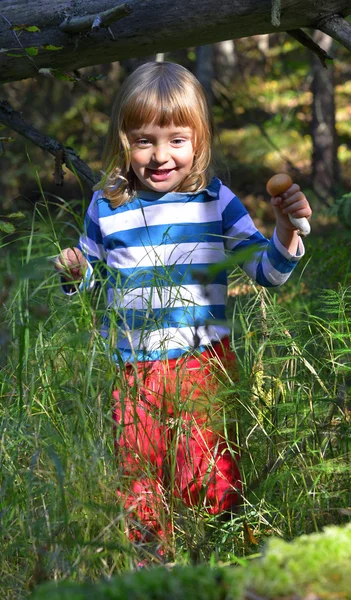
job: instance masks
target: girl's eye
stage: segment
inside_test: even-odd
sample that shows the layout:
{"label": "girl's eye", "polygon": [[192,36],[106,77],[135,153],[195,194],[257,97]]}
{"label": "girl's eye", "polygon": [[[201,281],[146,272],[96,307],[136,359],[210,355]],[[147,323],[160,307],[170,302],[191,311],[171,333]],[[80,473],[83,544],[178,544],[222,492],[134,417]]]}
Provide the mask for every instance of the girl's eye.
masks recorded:
{"label": "girl's eye", "polygon": [[142,138],[144,139],[140,139],[136,141],[137,146],[142,147],[146,147],[150,144],[149,140]]}

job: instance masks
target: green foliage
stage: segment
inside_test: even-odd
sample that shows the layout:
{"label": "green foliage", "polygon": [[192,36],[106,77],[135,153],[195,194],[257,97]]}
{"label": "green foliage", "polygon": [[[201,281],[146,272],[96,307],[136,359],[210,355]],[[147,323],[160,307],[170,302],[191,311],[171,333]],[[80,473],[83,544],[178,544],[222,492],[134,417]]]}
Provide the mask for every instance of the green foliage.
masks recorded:
{"label": "green foliage", "polygon": [[351,525],[344,527],[326,527],[324,532],[301,536],[290,543],[277,539],[270,540],[261,560],[253,563],[249,569],[248,586],[254,589],[256,593],[268,598],[290,597],[295,594],[299,597],[317,597],[332,599],[342,598],[346,600],[351,598]]}
{"label": "green foliage", "polygon": [[14,31],[18,31],[18,32],[22,31],[33,32],[40,32],[40,30],[37,26],[33,25],[14,25],[9,28],[13,30]]}
{"label": "green foliage", "polygon": [[[284,33],[277,33],[269,37],[269,47],[261,51],[255,38],[237,40],[235,46],[237,64],[226,87],[214,78],[213,84],[214,98],[213,110],[220,139],[217,144],[219,173],[226,182],[233,182],[233,188],[245,202],[251,203],[251,196],[255,198],[250,207],[252,214],[256,214],[257,195],[266,201],[265,182],[274,170],[292,171],[305,191],[311,168],[311,152],[310,125],[311,119],[310,52]],[[68,72],[52,69],[48,63],[46,69],[39,70],[43,77],[19,83],[9,83],[4,86],[4,96],[17,111],[26,106],[24,118],[41,131],[57,139],[65,145],[72,146],[93,169],[100,170],[103,144],[113,97],[125,72],[123,63]],[[28,142],[24,147],[21,137],[16,135],[16,142],[5,147],[4,164],[4,177],[1,202],[5,205],[18,201],[18,194],[33,197],[32,172],[25,155],[27,149],[36,164],[41,164],[41,176],[45,189],[57,193],[52,181],[53,159]],[[336,55],[335,69],[336,119],[340,141],[339,156],[342,180],[347,193],[351,171],[349,102],[350,86],[346,76],[348,56],[339,45]],[[172,53],[166,57],[194,68],[195,51],[190,49],[182,54]],[[73,196],[78,191],[69,189],[74,185],[74,178],[67,172],[65,197]],[[48,55],[61,49],[49,44],[37,49]],[[314,205],[319,209],[317,198],[310,194]],[[28,51],[35,52],[37,48],[29,46]],[[266,212],[263,225],[269,223]],[[28,55],[20,50],[26,60]],[[259,205],[257,215],[261,217]]]}
{"label": "green foliage", "polygon": [[24,49],[28,56],[36,56],[38,54],[39,50],[37,47],[28,47]]}
{"label": "green foliage", "polygon": [[336,201],[335,206],[335,211],[339,219],[341,224],[349,230],[351,230],[351,193],[344,194],[344,195]]}
{"label": "green foliage", "polygon": [[269,540],[261,558],[246,563],[245,567],[224,567],[210,568],[205,565],[194,567],[175,567],[171,569],[161,567],[124,574],[107,582],[92,584],[86,583],[81,585],[68,582],[47,584],[39,587],[31,597],[34,600],[43,600],[49,597],[53,600],[108,600],[180,600],[187,598],[194,600],[243,600],[248,597],[253,598],[279,599],[295,597],[300,599],[305,598],[318,597],[328,600],[351,599],[351,525],[344,527],[327,527],[323,533],[301,536],[290,543],[277,538]]}
{"label": "green foliage", "polygon": [[52,584],[44,586],[33,595],[33,600],[40,600],[49,597],[53,600],[62,600],[70,598],[72,600],[86,600],[91,597],[97,600],[123,600],[127,599],[132,600],[181,600],[188,598],[195,600],[227,600],[240,597],[240,575],[236,579],[229,570],[221,568],[211,569],[204,565],[194,567],[175,567],[170,570],[161,567],[125,574],[118,578],[109,582],[100,583],[92,587],[88,584],[81,586],[69,583],[58,586]]}
{"label": "green foliage", "polygon": [[[350,458],[351,420],[350,390],[351,240],[348,232],[335,225],[336,218],[318,211],[311,237],[307,241],[307,259],[280,292],[262,292],[235,271],[232,288],[241,292],[231,298],[228,311],[240,372],[240,381],[233,381],[228,373],[222,400],[227,404],[226,427],[236,426],[240,437],[244,494],[242,508],[226,522],[173,502],[159,508],[164,517],[171,518],[173,527],[166,544],[165,559],[181,565],[172,571],[157,568],[161,560],[153,545],[139,546],[131,542],[125,531],[125,511],[115,495],[121,472],[113,446],[110,394],[115,384],[115,366],[108,361],[98,330],[104,311],[104,286],[96,296],[80,294],[71,299],[63,298],[51,261],[61,248],[76,243],[86,204],[72,176],[66,175],[65,203],[51,184],[52,158],[28,146],[32,162],[22,153],[23,141],[19,138],[6,148],[2,198],[0,266],[0,382],[1,526],[3,537],[0,572],[3,599],[21,600],[43,581],[67,580],[62,588],[49,583],[36,594],[79,594],[86,598],[92,593],[119,594],[120,588],[147,596],[149,588],[175,593],[178,585],[185,598],[207,593],[224,599],[242,579],[221,565],[235,565],[261,550],[262,542],[274,535],[286,539],[346,521],[345,508],[351,506]],[[263,190],[271,172],[294,163],[301,172],[302,184],[310,166],[309,112],[310,94],[306,81],[310,57],[292,40],[279,33],[264,58],[253,40],[237,40],[238,74],[226,89],[216,88],[215,118],[221,133],[222,171],[268,234],[273,223]],[[90,69],[82,75],[47,71],[39,86],[35,79],[5,86],[9,99],[17,110],[24,104],[34,126],[77,150],[98,171],[112,98],[123,70],[116,65],[102,70]],[[299,569],[301,589],[320,590],[305,582],[306,564],[300,567],[306,545],[311,551],[311,573],[316,560],[310,546],[322,544],[319,537],[289,545],[274,538],[259,563],[252,563],[252,578],[259,594],[284,594]],[[343,141],[340,157],[345,182],[350,172],[348,94],[341,58],[337,74],[338,129]],[[343,587],[349,571],[322,562],[321,574],[334,584],[336,598],[348,598]],[[139,561],[156,568],[135,574]],[[332,557],[337,538],[349,542],[340,530],[329,550]],[[33,172],[39,185],[33,190]],[[203,561],[203,567],[185,567]],[[23,196],[36,202],[34,209]],[[48,53],[60,48],[46,47]]]}
{"label": "green foliage", "polygon": [[[0,231],[2,231],[8,234],[14,233],[16,229],[15,225],[10,221],[6,221],[0,220]],[[0,216],[4,217],[4,216],[8,219],[23,219],[24,217],[24,213],[20,211],[18,212],[12,213],[5,215],[0,215]]]}
{"label": "green foliage", "polygon": [[[26,229],[15,230],[15,241],[4,233],[2,255],[0,346],[0,410],[1,492],[3,544],[0,560],[0,577],[6,599],[19,599],[40,583],[52,579],[96,582],[124,572],[130,586],[134,585],[126,574],[141,562],[157,567],[161,560],[152,543],[139,546],[131,542],[125,532],[125,512],[115,493],[121,474],[114,454],[110,398],[116,377],[114,365],[109,362],[98,331],[105,304],[103,285],[94,297],[84,293],[69,299],[63,297],[51,261],[61,246],[74,245],[85,212],[80,202],[66,203],[58,198],[49,204],[43,191],[31,223],[26,215]],[[199,510],[186,509],[171,498],[170,503],[160,507],[160,516],[172,520],[173,528],[166,541],[165,558],[185,566],[190,563],[236,564],[260,549],[261,542],[274,534],[287,539],[344,521],[343,511],[351,505],[349,460],[351,432],[350,406],[351,370],[350,331],[351,287],[335,254],[340,241],[330,237],[317,246],[304,268],[304,294],[298,276],[279,292],[260,291],[235,271],[232,289],[244,290],[228,306],[228,318],[233,327],[233,343],[238,359],[241,381],[233,381],[229,373],[221,399],[226,406],[226,428],[236,422],[242,451],[241,468],[244,480],[244,499],[240,512],[224,522]],[[8,222],[16,221],[17,213],[7,213]],[[341,249],[349,257],[346,237]],[[215,572],[210,572],[207,580],[214,582]]]}

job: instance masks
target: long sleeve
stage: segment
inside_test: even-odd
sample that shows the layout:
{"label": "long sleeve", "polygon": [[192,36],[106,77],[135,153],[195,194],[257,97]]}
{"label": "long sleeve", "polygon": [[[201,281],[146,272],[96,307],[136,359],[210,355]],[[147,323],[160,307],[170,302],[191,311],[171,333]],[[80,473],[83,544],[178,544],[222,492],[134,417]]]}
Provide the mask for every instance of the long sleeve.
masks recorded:
{"label": "long sleeve", "polygon": [[100,191],[94,193],[93,197],[86,213],[84,224],[84,231],[80,238],[78,247],[83,253],[85,257],[92,267],[99,261],[105,261],[106,255],[104,247],[99,223],[98,202],[100,195]]}
{"label": "long sleeve", "polygon": [[95,285],[94,268],[97,263],[105,261],[106,254],[104,248],[99,224],[98,209],[98,200],[100,196],[100,192],[95,192],[93,196],[87,211],[84,222],[84,230],[80,237],[77,247],[81,250],[87,261],[88,265],[84,276],[77,289],[73,289],[63,283],[63,290],[65,294],[71,296],[85,289],[89,290],[93,289]]}
{"label": "long sleeve", "polygon": [[299,247],[296,255],[291,255],[279,240],[275,231],[270,241],[259,232],[247,211],[241,202],[226,186],[222,186],[220,195],[222,206],[222,218],[226,249],[237,255],[239,264],[250,277],[259,284],[265,287],[281,286],[289,277],[304,253],[304,247],[300,238]]}

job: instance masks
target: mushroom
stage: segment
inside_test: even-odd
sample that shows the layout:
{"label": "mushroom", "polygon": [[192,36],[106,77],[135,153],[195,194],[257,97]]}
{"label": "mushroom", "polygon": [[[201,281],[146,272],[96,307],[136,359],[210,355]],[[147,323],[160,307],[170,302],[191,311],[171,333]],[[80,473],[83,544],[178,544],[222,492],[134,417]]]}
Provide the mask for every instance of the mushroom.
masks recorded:
{"label": "mushroom", "polygon": [[[283,193],[293,185],[293,181],[290,176],[284,173],[279,173],[270,178],[266,185],[266,189],[269,194],[273,197],[279,196]],[[289,218],[292,224],[297,228],[299,235],[306,236],[310,233],[311,229],[310,225],[308,221],[305,217],[300,218],[296,218],[289,213]]]}

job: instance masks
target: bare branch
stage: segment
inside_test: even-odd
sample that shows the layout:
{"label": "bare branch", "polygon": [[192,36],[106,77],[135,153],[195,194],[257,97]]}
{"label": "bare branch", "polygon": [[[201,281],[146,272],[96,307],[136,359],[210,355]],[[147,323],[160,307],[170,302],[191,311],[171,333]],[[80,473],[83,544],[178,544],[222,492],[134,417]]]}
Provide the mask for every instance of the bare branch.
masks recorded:
{"label": "bare branch", "polygon": [[324,50],[311,38],[301,29],[294,29],[286,31],[288,34],[310,50],[315,54],[316,54],[319,59],[324,67],[327,68],[325,60],[333,60],[333,58]]}
{"label": "bare branch", "polygon": [[13,109],[7,102],[3,101],[0,104],[0,122],[7,126],[46,151],[58,158],[63,151],[63,162],[69,169],[92,187],[98,180],[88,165],[83,161],[79,157],[72,148],[65,147],[56,140],[41,133],[32,126],[24,121],[19,113]]}
{"label": "bare branch", "polygon": [[326,18],[320,21],[316,26],[316,28],[324,32],[337,41],[350,51],[351,51],[351,24],[345,19],[340,15],[334,15]]}

